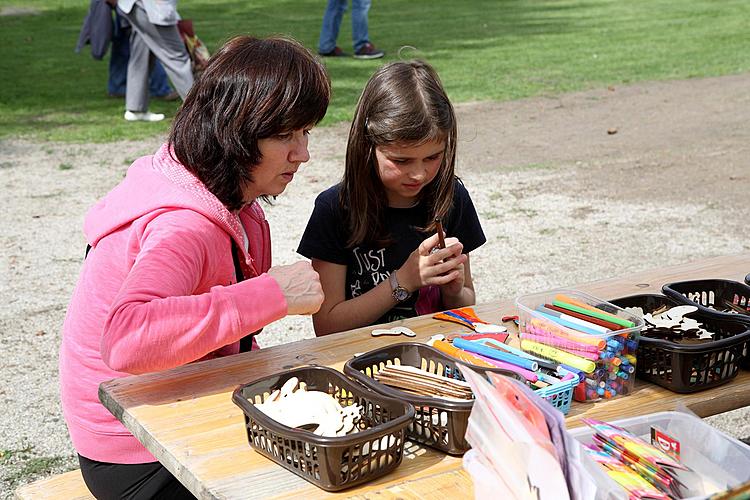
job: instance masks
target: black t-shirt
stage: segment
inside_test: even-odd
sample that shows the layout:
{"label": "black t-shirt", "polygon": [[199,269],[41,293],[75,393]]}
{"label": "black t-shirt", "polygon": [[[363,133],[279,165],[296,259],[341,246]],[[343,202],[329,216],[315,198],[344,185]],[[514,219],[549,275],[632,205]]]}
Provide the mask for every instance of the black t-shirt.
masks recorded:
{"label": "black t-shirt", "polygon": [[[427,225],[428,214],[427,209],[422,203],[410,208],[386,208],[385,226],[393,243],[385,247],[365,242],[353,248],[345,247],[350,235],[339,201],[339,184],[319,194],[297,251],[305,257],[347,266],[345,295],[347,300],[368,292],[382,281],[386,281],[392,271],[402,266],[412,252],[430,235],[419,230]],[[463,253],[469,253],[485,243],[486,239],[469,194],[461,182],[456,178],[452,208],[443,223],[446,236],[458,238],[463,245]],[[375,323],[389,322],[418,315],[416,306],[420,293],[414,293],[410,299],[398,304]],[[425,299],[427,294],[422,290]]]}

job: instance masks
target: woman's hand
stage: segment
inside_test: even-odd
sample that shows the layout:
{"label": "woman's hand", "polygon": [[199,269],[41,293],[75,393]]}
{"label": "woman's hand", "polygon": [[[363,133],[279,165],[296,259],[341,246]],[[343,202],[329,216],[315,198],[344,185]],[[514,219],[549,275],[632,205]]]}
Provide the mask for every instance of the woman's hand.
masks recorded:
{"label": "woman's hand", "polygon": [[324,295],[319,276],[308,261],[300,261],[290,265],[274,266],[268,270],[268,274],[277,281],[287,302],[288,310],[287,314],[291,315],[295,314],[302,315],[314,314],[318,311],[324,299]]}
{"label": "woman's hand", "polygon": [[428,285],[436,285],[441,286],[449,284],[451,291],[454,287],[459,291],[464,285],[464,272],[463,265],[466,260],[467,256],[462,254],[463,246],[456,238],[449,238],[445,240],[446,248],[433,251],[437,246],[439,240],[437,233],[423,241],[420,245],[409,257],[402,267],[396,271],[399,284],[411,292]]}

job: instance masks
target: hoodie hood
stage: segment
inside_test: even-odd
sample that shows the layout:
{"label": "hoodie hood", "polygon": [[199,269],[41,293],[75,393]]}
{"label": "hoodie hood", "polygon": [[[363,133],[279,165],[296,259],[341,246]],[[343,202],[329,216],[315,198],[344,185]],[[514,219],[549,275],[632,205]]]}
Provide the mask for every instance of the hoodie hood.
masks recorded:
{"label": "hoodie hood", "polygon": [[[199,213],[206,217],[226,231],[243,251],[246,263],[251,264],[251,260],[244,243],[243,232],[239,215],[228,210],[205,186],[202,182],[171,156],[171,148],[165,143],[154,155],[140,158],[129,168],[125,179],[92,207],[86,215],[84,223],[84,232],[88,243],[94,247],[102,238],[142,217],[152,214],[156,215],[167,210],[189,209]],[[265,223],[264,213],[256,201],[241,211],[243,216],[249,217],[258,223]]]}

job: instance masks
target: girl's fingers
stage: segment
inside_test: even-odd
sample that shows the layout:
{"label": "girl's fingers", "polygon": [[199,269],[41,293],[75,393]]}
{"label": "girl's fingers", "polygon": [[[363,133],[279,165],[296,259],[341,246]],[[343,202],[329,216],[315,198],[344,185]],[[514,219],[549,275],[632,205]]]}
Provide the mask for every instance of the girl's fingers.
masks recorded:
{"label": "girl's fingers", "polygon": [[460,254],[454,258],[446,260],[442,262],[438,261],[436,264],[429,266],[426,270],[429,276],[440,276],[450,272],[456,269],[463,268],[462,265],[466,260],[466,256]]}
{"label": "girl's fingers", "polygon": [[447,248],[457,243],[461,243],[460,242],[457,237],[450,237],[445,239],[445,244],[446,248]]}
{"label": "girl's fingers", "polygon": [[427,238],[420,244],[419,249],[419,254],[423,256],[430,256],[432,249],[438,246],[439,240],[437,233]]}
{"label": "girl's fingers", "polygon": [[445,275],[441,275],[435,276],[429,279],[427,285],[444,285],[448,283],[453,281],[459,277],[460,272],[459,270],[455,270]]}
{"label": "girl's fingers", "polygon": [[446,248],[438,250],[428,256],[428,260],[430,265],[435,265],[441,261],[451,260],[461,255],[464,246],[460,243],[456,243]]}

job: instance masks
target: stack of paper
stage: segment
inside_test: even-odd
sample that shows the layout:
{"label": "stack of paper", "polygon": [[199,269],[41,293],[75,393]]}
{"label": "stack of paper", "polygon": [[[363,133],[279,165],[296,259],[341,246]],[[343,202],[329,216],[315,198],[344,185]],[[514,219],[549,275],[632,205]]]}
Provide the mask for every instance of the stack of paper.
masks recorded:
{"label": "stack of paper", "polygon": [[474,480],[476,498],[573,500],[598,498],[592,472],[596,475],[595,464],[582,455],[581,447],[565,430],[562,414],[521,383],[506,377],[490,374],[491,382],[466,367],[462,367],[461,371],[474,392],[475,402],[469,421],[466,438],[473,448],[464,456],[464,466],[470,473]]}

